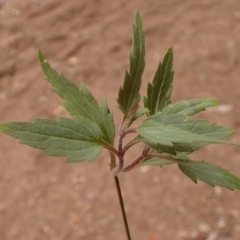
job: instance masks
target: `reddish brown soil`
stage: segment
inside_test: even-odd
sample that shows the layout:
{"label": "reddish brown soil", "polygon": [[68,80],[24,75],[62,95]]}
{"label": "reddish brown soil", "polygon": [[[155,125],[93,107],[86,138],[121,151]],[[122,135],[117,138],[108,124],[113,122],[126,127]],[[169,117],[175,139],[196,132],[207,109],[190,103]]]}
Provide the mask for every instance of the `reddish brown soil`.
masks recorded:
{"label": "reddish brown soil", "polygon": [[[240,0],[203,0],[199,1],[127,0],[112,1],[102,0],[70,0],[66,1],[52,0],[41,1],[35,0],[18,1],[14,0],[0,0],[0,121],[29,120],[34,116],[53,118],[60,116],[68,116],[64,109],[59,106],[61,99],[49,90],[50,85],[45,81],[38,63],[37,54],[38,49],[42,49],[50,63],[58,70],[63,70],[66,76],[77,83],[84,82],[99,100],[106,94],[118,128],[122,117],[115,100],[119,87],[122,83],[124,69],[128,68],[127,52],[131,50],[131,27],[136,9],[141,11],[146,37],[146,69],[144,75],[142,92],[145,93],[147,83],[151,78],[159,61],[170,46],[174,47],[175,59],[174,68],[176,72],[173,96],[174,101],[204,96],[216,98],[222,102],[223,107],[210,109],[200,114],[200,116],[235,129],[235,133],[231,140],[240,141],[240,69],[239,65],[240,47]],[[42,151],[18,144],[16,140],[0,134],[0,240],[126,240],[113,178],[108,166],[108,155],[105,151],[94,162],[88,163],[66,164],[64,158],[48,157],[43,155]],[[203,183],[196,185],[181,173],[175,165],[162,168],[154,167],[142,168],[120,175],[121,184],[133,240],[240,240],[240,192],[211,187]],[[193,159],[204,159],[222,166],[240,176],[240,148],[214,145],[206,148],[193,155]],[[139,152],[137,148],[129,155],[129,161]]]}

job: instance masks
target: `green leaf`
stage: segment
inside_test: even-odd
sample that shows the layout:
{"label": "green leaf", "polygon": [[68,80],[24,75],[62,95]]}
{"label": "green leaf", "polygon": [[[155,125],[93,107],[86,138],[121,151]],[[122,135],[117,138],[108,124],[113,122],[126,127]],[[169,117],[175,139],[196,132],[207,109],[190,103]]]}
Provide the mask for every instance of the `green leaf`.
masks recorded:
{"label": "green leaf", "polygon": [[143,161],[136,166],[139,167],[149,165],[159,166],[162,167],[163,165],[167,165],[175,163],[172,161],[160,158],[157,158],[153,157],[155,158],[150,158],[146,160]]}
{"label": "green leaf", "polygon": [[145,108],[141,108],[143,109],[138,109],[134,115],[132,116],[132,120],[135,121],[135,120],[149,112],[149,109]]}
{"label": "green leaf", "polygon": [[133,106],[140,101],[140,96],[139,92],[141,84],[143,71],[144,71],[145,62],[144,57],[145,59],[145,43],[144,34],[142,30],[142,23],[140,13],[137,11],[135,19],[135,25],[133,25],[133,34],[132,53],[129,54],[130,62],[130,66],[129,73],[127,70],[125,73],[125,78],[124,82],[123,87],[121,87],[119,91],[119,95],[117,100],[119,105],[120,110],[126,115],[130,115],[129,114]]}
{"label": "green leaf", "polygon": [[112,144],[115,136],[115,128],[112,113],[109,112],[106,100],[107,99],[103,100],[101,108],[96,100],[83,83],[79,89],[76,84],[66,78],[62,73],[58,74],[48,63],[44,58],[43,54],[39,50],[39,57],[41,66],[45,74],[47,80],[53,87],[53,91],[57,93],[60,97],[66,101],[62,104],[68,111],[72,116],[76,115],[81,116],[90,120],[95,123],[99,126],[103,133],[103,139],[108,143]]}
{"label": "green leaf", "polygon": [[190,116],[195,114],[201,111],[203,111],[208,107],[217,106],[221,104],[217,101],[218,100],[207,98],[195,98],[197,99],[185,100],[181,101],[176,103],[177,104],[170,104],[165,107],[162,111],[165,114],[180,114],[186,116]]}
{"label": "green leaf", "polygon": [[162,152],[166,152],[172,154],[177,154],[177,152],[183,152],[190,153],[201,147],[211,143],[234,144],[220,139],[230,135],[235,131],[215,124],[209,124],[207,120],[193,119],[189,118],[182,115],[175,114],[167,115],[163,113],[159,113],[153,116],[152,116],[147,119],[137,128],[137,132],[143,137],[142,141],[157,150]]}
{"label": "green leaf", "polygon": [[89,119],[78,116],[75,116],[73,120],[66,118],[60,118],[56,121],[48,119],[33,119],[33,123],[25,122],[18,122],[0,123],[0,130],[6,134],[16,138],[21,139],[20,143],[28,145],[32,147],[45,150],[45,155],[58,156],[66,156],[68,162],[74,162],[86,160],[91,160],[95,158],[100,152],[103,147],[102,136],[103,138],[102,132],[98,125],[89,120]]}
{"label": "green leaf", "polygon": [[170,99],[172,91],[172,84],[174,73],[172,70],[173,64],[173,52],[171,47],[166,54],[164,58],[162,63],[160,62],[156,72],[153,79],[152,84],[150,83],[148,84],[147,97],[144,97],[144,106],[150,110],[149,116],[150,115],[152,115],[160,111],[166,106],[171,103]]}
{"label": "green leaf", "polygon": [[113,144],[115,136],[115,126],[113,118],[113,114],[110,111],[108,107],[107,101],[108,100],[104,97],[101,103],[101,109],[100,107],[101,117],[102,117],[100,122],[99,123],[100,128],[102,128],[105,133],[105,134],[107,137],[107,142],[111,144]]}
{"label": "green leaf", "polygon": [[231,173],[227,170],[213,164],[204,162],[202,161],[193,161],[189,160],[179,163],[178,164],[180,170],[194,182],[195,182],[196,184],[198,179],[214,187],[215,186],[217,185],[223,187],[233,190],[235,189],[233,188],[240,189],[240,179]]}

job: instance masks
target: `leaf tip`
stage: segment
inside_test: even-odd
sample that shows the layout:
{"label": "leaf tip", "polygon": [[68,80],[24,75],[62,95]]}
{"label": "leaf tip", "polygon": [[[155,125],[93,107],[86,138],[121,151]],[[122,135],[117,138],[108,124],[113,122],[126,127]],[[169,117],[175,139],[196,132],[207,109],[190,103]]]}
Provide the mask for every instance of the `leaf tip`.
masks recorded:
{"label": "leaf tip", "polygon": [[139,11],[139,10],[136,11],[135,20],[135,25],[134,23],[135,26],[140,28],[141,30],[142,28],[142,22],[141,15]]}
{"label": "leaf tip", "polygon": [[141,15],[139,10],[137,10],[136,13],[135,17],[137,17],[135,18],[141,20]]}
{"label": "leaf tip", "polygon": [[172,59],[173,57],[173,47],[170,47],[168,50],[166,55],[169,55]]}
{"label": "leaf tip", "polygon": [[42,62],[46,59],[45,58],[41,50],[39,48],[38,55],[40,62]]}
{"label": "leaf tip", "polygon": [[47,61],[45,58],[45,57],[41,50],[39,48],[38,54],[39,60],[41,64],[48,62]]}

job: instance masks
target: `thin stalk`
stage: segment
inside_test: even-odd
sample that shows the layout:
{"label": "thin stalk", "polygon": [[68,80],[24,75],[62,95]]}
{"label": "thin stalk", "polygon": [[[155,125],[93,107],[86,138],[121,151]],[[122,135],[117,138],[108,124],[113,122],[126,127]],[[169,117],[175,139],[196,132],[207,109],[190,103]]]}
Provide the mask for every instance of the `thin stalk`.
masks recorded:
{"label": "thin stalk", "polygon": [[143,150],[141,155],[139,157],[126,167],[122,169],[122,172],[126,172],[132,169],[138,164],[145,158],[146,158],[149,151],[150,151],[150,147],[149,146],[145,146]]}
{"label": "thin stalk", "polygon": [[122,172],[126,172],[132,169],[144,159],[146,157],[144,155],[140,155],[138,158],[126,167],[122,169]]}
{"label": "thin stalk", "polygon": [[131,240],[131,238],[128,224],[126,215],[124,207],[124,204],[121,192],[121,188],[119,182],[118,177],[116,174],[114,177],[117,190],[118,194],[118,196],[120,204],[122,214],[125,228],[126,233],[127,237],[128,240]]}
{"label": "thin stalk", "polygon": [[119,161],[117,166],[114,171],[115,176],[117,176],[117,175],[122,169],[124,165],[124,157],[122,153],[123,140],[124,124],[124,123],[126,116],[124,116],[121,126],[120,130],[118,134],[118,153]]}

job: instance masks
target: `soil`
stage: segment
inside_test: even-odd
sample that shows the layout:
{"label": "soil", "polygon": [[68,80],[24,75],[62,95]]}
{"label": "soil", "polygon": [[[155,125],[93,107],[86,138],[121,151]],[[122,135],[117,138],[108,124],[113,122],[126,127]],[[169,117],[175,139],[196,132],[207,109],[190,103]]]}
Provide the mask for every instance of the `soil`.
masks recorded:
{"label": "soil", "polygon": [[[173,97],[173,103],[180,100],[206,96],[218,99],[222,105],[203,112],[198,116],[237,130],[230,140],[240,141],[240,69],[239,65],[240,47],[240,0],[203,0],[199,1],[161,0],[129,0],[110,1],[104,0],[70,0],[66,1],[52,0],[39,1],[35,0],[0,0],[0,121],[28,121],[33,117],[55,118],[69,115],[59,104],[62,100],[52,92],[39,67],[37,53],[40,48],[51,64],[59,71],[63,71],[67,77],[77,83],[84,82],[98,100],[107,95],[110,107],[113,111],[118,130],[122,117],[115,100],[123,80],[124,70],[128,68],[128,53],[131,49],[131,27],[136,9],[140,10],[143,20],[146,42],[146,66],[143,78],[142,94],[146,93],[147,82],[151,80],[158,63],[169,47],[173,47],[175,75]],[[105,240],[111,239],[122,240],[126,238],[113,177],[108,166],[109,162],[108,153],[103,151],[96,161],[67,164],[64,158],[44,156],[42,151],[18,144],[17,140],[0,134],[0,240]],[[240,240],[240,191],[231,191],[218,187],[213,188],[201,182],[196,185],[179,171],[175,165],[161,168],[155,167],[143,167],[119,176],[133,240]],[[220,165],[240,176],[240,147],[211,145],[193,155],[192,159],[203,159]],[[129,153],[128,161],[132,160],[140,150],[139,146]]]}

